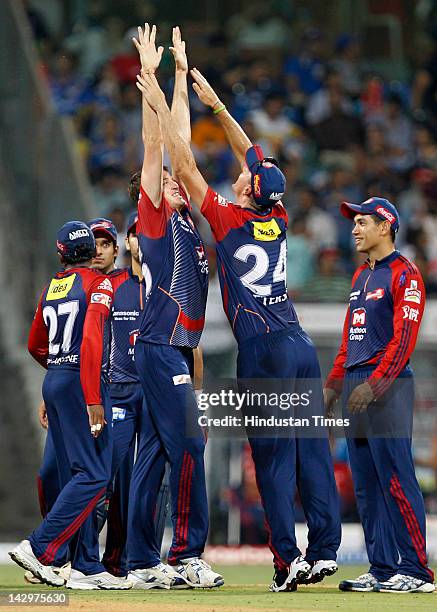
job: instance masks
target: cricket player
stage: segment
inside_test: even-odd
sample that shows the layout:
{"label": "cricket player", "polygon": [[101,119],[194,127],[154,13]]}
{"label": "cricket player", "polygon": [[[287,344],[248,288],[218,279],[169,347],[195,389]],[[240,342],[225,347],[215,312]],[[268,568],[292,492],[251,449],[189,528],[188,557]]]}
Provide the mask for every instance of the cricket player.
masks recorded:
{"label": "cricket player", "polygon": [[370,570],[354,580],[344,580],[338,587],[343,591],[371,591],[395,593],[416,592],[430,593],[434,591],[434,574],[427,564],[424,502],[415,474],[411,446],[414,399],[414,379],[409,360],[414,350],[425,305],[425,289],[419,269],[395,248],[395,238],[399,228],[399,214],[394,205],[384,198],[373,197],[360,204],[341,203],[341,213],[354,222],[352,232],[357,252],[369,255],[367,261],[358,268],[353,277],[349,305],[344,322],[342,343],[326,383],[324,392],[327,411],[331,411],[341,393],[344,413],[350,418],[352,429],[347,441],[357,503],[364,532]]}
{"label": "cricket player", "polygon": [[[163,166],[163,141],[156,114],[143,97],[143,126],[144,160],[142,167],[137,229],[147,302],[135,348],[135,363],[146,398],[149,417],[141,422],[137,458],[132,477],[129,505],[128,545],[130,577],[136,587],[149,588],[155,584],[163,588],[186,586],[208,588],[221,586],[225,581],[201,558],[208,533],[208,515],[204,463],[205,438],[197,422],[198,410],[191,378],[193,371],[193,351],[198,345],[203,328],[208,284],[208,264],[203,243],[191,216],[188,196],[183,188]],[[162,564],[152,517],[167,458],[170,463],[170,484],[172,504],[173,539],[168,558],[169,566]],[[175,129],[189,134],[190,130],[186,76],[188,70],[184,44],[178,28],[173,31],[173,52],[176,68],[172,113],[175,118]],[[138,27],[138,40],[133,40],[139,52],[143,74],[156,72],[164,49],[155,47],[156,27],[145,24],[144,31]],[[187,435],[187,425],[192,420],[196,425],[191,435]]]}
{"label": "cricket player", "polygon": [[[237,203],[230,202],[209,188],[197,167],[189,145],[178,133],[162,92],[153,74],[139,75],[138,85],[149,104],[155,110],[174,171],[182,180],[211,226],[216,243],[218,265],[224,308],[239,346],[237,373],[238,379],[290,379],[290,392],[294,392],[292,380],[305,379],[320,380],[320,370],[314,345],[299,325],[293,306],[287,296],[286,277],[286,242],[287,214],[280,201],[285,189],[285,178],[273,159],[264,157],[260,147],[252,144],[202,75],[195,68],[191,73],[195,81],[193,86],[201,101],[213,109],[225,131],[229,142],[243,169],[233,187]],[[340,528],[338,500],[327,436],[324,431],[319,439],[296,439],[291,431],[289,437],[249,437],[262,501],[266,515],[275,570],[271,591],[294,590],[299,582],[316,582],[337,571],[336,554],[340,541]],[[309,526],[309,544],[305,559],[297,546],[294,529],[294,500],[296,483],[299,489]],[[318,382],[320,400],[317,407],[319,413],[323,412],[322,389]]]}
{"label": "cricket player", "polygon": [[119,249],[117,245],[117,231],[111,220],[103,218],[97,218],[88,223],[96,242],[96,256],[91,264],[93,268],[110,277],[114,292],[111,308],[110,329],[105,348],[108,352],[109,368],[109,387],[112,409],[113,448],[111,477],[111,485],[108,489],[106,503],[109,507],[108,513],[103,513],[102,522],[107,518],[107,532],[106,545],[102,563],[109,572],[117,576],[127,575],[125,543],[126,545],[127,514],[130,480],[134,461],[135,443],[144,398],[135,367],[133,351],[140,319],[145,303],[145,292],[142,283],[141,267],[138,260],[138,248],[135,244],[135,235],[136,213],[129,217],[125,244],[131,255],[131,266],[126,269],[118,269],[115,264]]}
{"label": "cricket player", "polygon": [[31,354],[47,371],[43,386],[43,396],[58,464],[61,490],[50,511],[36,530],[9,553],[14,561],[48,584],[61,587],[65,581],[63,577],[55,573],[51,566],[56,565],[66,557],[68,545],[75,534],[80,531],[67,587],[90,589],[126,589],[132,586],[130,582],[111,576],[99,561],[97,518],[94,507],[106,491],[110,476],[112,445],[111,431],[104,426],[110,419],[110,407],[106,385],[102,371],[104,322],[108,319],[113,293],[111,282],[89,268],[95,253],[95,240],[89,228],[83,222],[71,221],[62,226],[57,235],[57,248],[64,270],[53,277],[42,292],[30,332],[28,346]]}

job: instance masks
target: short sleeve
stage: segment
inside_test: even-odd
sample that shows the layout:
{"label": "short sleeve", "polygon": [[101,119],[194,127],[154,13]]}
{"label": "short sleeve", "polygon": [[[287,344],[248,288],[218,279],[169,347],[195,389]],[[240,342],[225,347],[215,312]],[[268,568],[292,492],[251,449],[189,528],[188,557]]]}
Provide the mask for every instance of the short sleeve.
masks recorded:
{"label": "short sleeve", "polygon": [[210,225],[216,241],[222,240],[231,229],[240,227],[244,222],[242,209],[214,191],[209,187],[201,207],[201,212]]}
{"label": "short sleeve", "polygon": [[111,281],[108,277],[101,275],[103,276],[97,276],[92,283],[88,293],[89,299],[88,306],[88,310],[92,310],[100,312],[106,317],[109,316],[111,306],[113,298],[113,287]]}
{"label": "short sleeve", "polygon": [[167,204],[165,198],[162,196],[159,208],[155,206],[141,185],[138,203],[138,220],[137,233],[140,233],[149,238],[160,238],[165,235],[166,231],[167,222],[171,215],[171,210]]}

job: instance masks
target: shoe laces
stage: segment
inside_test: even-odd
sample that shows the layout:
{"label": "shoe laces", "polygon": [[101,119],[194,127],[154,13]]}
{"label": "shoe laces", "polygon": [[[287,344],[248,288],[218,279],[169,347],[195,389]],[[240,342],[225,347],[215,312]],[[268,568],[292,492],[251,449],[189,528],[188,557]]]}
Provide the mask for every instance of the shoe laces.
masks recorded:
{"label": "shoe laces", "polygon": [[198,568],[200,569],[211,570],[211,569],[210,565],[200,558],[196,558],[198,559],[193,559],[188,563],[190,564],[197,569]]}
{"label": "shoe laces", "polygon": [[356,580],[356,582],[365,582],[374,579],[374,576],[369,572],[359,576]]}

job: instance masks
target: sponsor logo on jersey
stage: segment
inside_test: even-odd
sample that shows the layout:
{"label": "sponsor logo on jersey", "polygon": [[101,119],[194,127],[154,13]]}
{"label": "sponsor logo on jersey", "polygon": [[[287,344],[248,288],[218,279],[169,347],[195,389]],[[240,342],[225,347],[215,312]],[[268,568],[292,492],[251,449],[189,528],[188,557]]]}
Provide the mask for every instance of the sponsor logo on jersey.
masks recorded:
{"label": "sponsor logo on jersey", "polygon": [[205,257],[205,253],[203,245],[201,245],[195,247],[197,254],[199,258],[199,260],[201,260]]}
{"label": "sponsor logo on jersey", "polygon": [[410,287],[405,289],[404,297],[404,301],[413,302],[419,304],[421,303],[421,290],[418,289],[418,284],[417,280],[410,280]]}
{"label": "sponsor logo on jersey", "polygon": [[350,301],[356,301],[361,293],[361,290],[357,290],[350,293]]}
{"label": "sponsor logo on jersey", "polygon": [[96,303],[101,304],[105,306],[109,309],[111,304],[112,298],[106,294],[100,293],[93,293],[91,296],[90,303]]}
{"label": "sponsor logo on jersey", "polygon": [[82,237],[90,236],[90,234],[88,230],[86,229],[80,229],[69,233],[69,239],[71,240],[75,240]]}
{"label": "sponsor logo on jersey", "polygon": [[384,288],[379,288],[377,289],[372,291],[368,291],[366,294],[366,301],[371,299],[372,300],[378,300],[382,298],[384,296],[385,292]]}
{"label": "sponsor logo on jersey", "polygon": [[364,325],[366,324],[366,308],[358,308],[352,311],[352,317],[351,326],[349,330],[349,341],[356,341],[360,342],[364,339],[367,329]]}
{"label": "sponsor logo on jersey", "polygon": [[393,224],[395,220],[395,216],[382,206],[379,206],[376,210],[377,213],[381,215],[385,218],[391,223],[389,224]]}
{"label": "sponsor logo on jersey", "polygon": [[65,278],[55,279],[54,277],[51,281],[46,295],[46,300],[49,301],[61,299],[67,297],[67,296],[73,285],[76,275],[77,274],[73,274]]}
{"label": "sponsor logo on jersey", "polygon": [[407,305],[406,305],[402,307],[403,309],[404,314],[403,319],[407,319],[416,322],[418,322],[419,310],[411,307]]}
{"label": "sponsor logo on jersey", "polygon": [[254,192],[255,196],[260,197],[261,197],[261,179],[260,175],[256,174],[255,175],[253,180],[254,188]]}
{"label": "sponsor logo on jersey", "polygon": [[282,232],[275,218],[267,222],[262,222],[256,221],[252,222],[253,228],[253,233],[255,240],[266,241],[274,241],[279,237]]}
{"label": "sponsor logo on jersey", "polygon": [[352,311],[352,326],[361,325],[365,325],[366,323],[366,309],[364,308],[358,308]]}
{"label": "sponsor logo on jersey", "polygon": [[114,406],[112,408],[112,421],[120,421],[125,420],[126,414],[126,409],[121,408]]}
{"label": "sponsor logo on jersey", "polygon": [[131,346],[135,346],[136,340],[139,334],[139,330],[138,329],[131,331],[129,334],[129,343]]}
{"label": "sponsor logo on jersey", "polygon": [[217,194],[216,197],[217,204],[224,207],[227,207],[229,202],[228,200],[219,194]]}
{"label": "sponsor logo on jersey", "polygon": [[97,290],[104,290],[108,291],[112,293],[113,292],[113,288],[111,282],[108,278],[106,278],[98,285]]}
{"label": "sponsor logo on jersey", "polygon": [[183,374],[179,375],[173,376],[173,381],[174,385],[188,384],[191,383],[191,379],[190,375],[186,374]]}

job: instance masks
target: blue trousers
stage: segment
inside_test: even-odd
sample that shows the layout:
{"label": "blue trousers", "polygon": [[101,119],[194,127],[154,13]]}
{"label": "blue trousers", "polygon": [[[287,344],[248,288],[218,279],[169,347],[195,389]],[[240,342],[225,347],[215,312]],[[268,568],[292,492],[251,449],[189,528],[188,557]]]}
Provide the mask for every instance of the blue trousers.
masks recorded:
{"label": "blue trousers", "polygon": [[38,496],[41,514],[43,518],[48,514],[60,492],[60,483],[55,449],[50,427],[47,432],[42,462],[37,478]]}
{"label": "blue trousers", "polygon": [[168,558],[169,563],[175,564],[181,559],[198,556],[203,552],[208,530],[208,510],[204,466],[204,453],[205,441],[200,426],[187,436],[187,421],[197,422],[198,409],[194,392],[189,378],[193,355],[173,346],[148,343],[138,340],[135,346],[135,362],[144,392],[147,406],[142,411],[140,427],[137,458],[132,475],[128,516],[128,547],[129,569],[152,567],[160,562],[160,547],[157,540],[154,522],[158,494],[164,474],[166,459],[170,464],[170,484],[172,507],[173,539]]}
{"label": "blue trousers", "polygon": [[[86,574],[94,574],[105,570],[99,559],[97,518],[95,507],[100,498],[104,495],[110,478],[112,447],[111,429],[107,426],[96,440],[91,436],[87,411],[78,371],[66,370],[58,371],[48,370],[43,385],[43,396],[46,406],[48,419],[58,465],[61,490],[51,509],[40,525],[29,537],[33,551],[41,562],[48,565],[58,565],[66,558],[70,541],[80,529],[78,542],[72,563],[72,567]],[[102,393],[107,423],[111,421],[110,404],[106,385],[102,384]]]}
{"label": "blue trousers", "polygon": [[109,509],[107,517],[107,536],[105,549],[102,561],[105,566],[112,574],[121,576],[127,574],[127,553],[126,549],[128,504],[130,484],[134,461],[136,436],[139,429],[140,420],[144,402],[144,397],[140,383],[110,383],[110,393],[112,409],[113,448],[111,478],[112,485],[108,493]]}
{"label": "blue trousers", "polygon": [[[269,543],[276,569],[285,569],[301,553],[297,545],[295,535],[294,502],[297,486],[308,525],[308,547],[306,553],[307,560],[335,560],[341,537],[339,505],[327,432],[317,427],[317,437],[300,437],[290,428],[285,436],[260,437],[248,429],[248,437],[255,466],[257,482],[264,508],[269,535]],[[286,330],[257,337],[239,345],[237,372],[240,386],[261,388],[265,386],[276,393],[303,393],[310,384],[313,394],[309,414],[321,416],[324,412],[320,369],[314,345],[298,324]]]}
{"label": "blue trousers", "polygon": [[[433,571],[427,566],[426,549],[426,521],[423,497],[415,475],[411,444],[414,398],[414,381],[411,369],[407,367],[380,400],[371,403],[366,413],[354,417],[347,412],[347,402],[352,390],[371,375],[373,368],[361,367],[347,371],[343,391],[343,406],[344,416],[350,419],[350,434],[347,441],[358,509],[363,527],[371,574],[381,580],[385,580],[397,573],[414,576],[422,580],[433,581]],[[356,434],[361,437],[351,437]]]}

